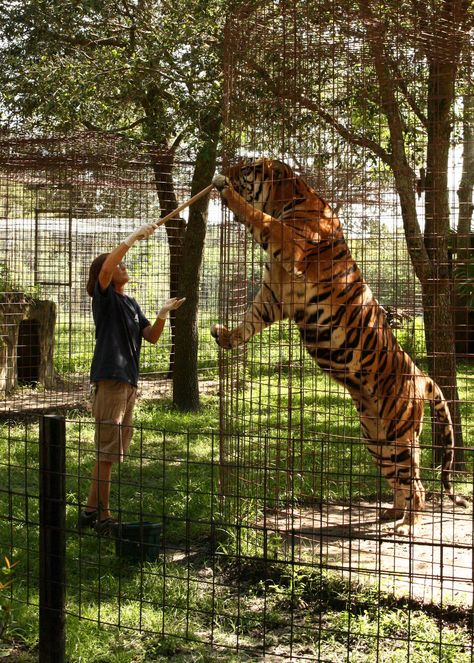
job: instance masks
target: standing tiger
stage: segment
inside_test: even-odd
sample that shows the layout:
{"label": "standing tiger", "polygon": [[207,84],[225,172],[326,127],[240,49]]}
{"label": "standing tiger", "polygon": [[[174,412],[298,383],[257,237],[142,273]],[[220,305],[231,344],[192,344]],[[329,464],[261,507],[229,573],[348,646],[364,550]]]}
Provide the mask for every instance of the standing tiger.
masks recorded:
{"label": "standing tiger", "polygon": [[420,370],[400,347],[386,319],[386,315],[374,297],[349,251],[338,219],[328,204],[284,163],[263,157],[251,163],[240,164],[215,177],[213,182],[225,203],[269,256],[260,290],[237,327],[231,331],[222,325],[213,325],[211,332],[220,347],[228,349],[247,343],[249,339],[276,321],[290,317],[298,326],[302,341],[309,353],[322,369],[347,388],[359,413],[363,435],[369,451],[395,493],[393,507],[382,512],[383,520],[401,520],[394,530],[401,535],[409,535],[421,519],[425,501],[425,493],[420,477],[420,456],[419,437],[422,425],[425,399],[433,402],[436,417],[443,427],[444,456],[442,468],[442,481],[445,491],[455,504],[466,506],[465,500],[454,495],[451,483],[454,440],[453,428],[448,406],[438,385]]}

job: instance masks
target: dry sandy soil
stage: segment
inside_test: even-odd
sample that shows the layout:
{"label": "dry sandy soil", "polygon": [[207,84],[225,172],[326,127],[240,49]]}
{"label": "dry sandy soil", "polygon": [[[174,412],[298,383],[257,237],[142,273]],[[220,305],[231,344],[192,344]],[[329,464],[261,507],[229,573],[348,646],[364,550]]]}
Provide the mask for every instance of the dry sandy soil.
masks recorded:
{"label": "dry sandy soil", "polygon": [[[9,412],[25,414],[32,413],[45,413],[76,408],[89,409],[89,385],[82,375],[79,379],[71,378],[68,382],[58,381],[57,386],[51,389],[39,389],[28,388],[16,389],[12,394],[4,396],[3,400],[0,400],[0,413],[5,416]],[[144,399],[170,398],[172,394],[172,381],[162,378],[150,378],[142,377],[139,384],[138,397]],[[201,393],[212,394],[218,392],[218,381],[199,381]]]}
{"label": "dry sandy soil", "polygon": [[348,505],[329,504],[316,511],[305,509],[282,511],[266,516],[265,528],[278,532],[283,539],[285,548],[292,551],[292,558],[310,559],[326,568],[342,571],[344,576],[349,579],[373,582],[382,589],[405,595],[425,601],[472,605],[473,597],[473,570],[472,561],[473,539],[473,517],[472,508],[455,507],[447,500],[442,502],[428,502],[422,523],[413,537],[402,537],[394,534],[393,523],[380,523],[377,519],[377,504],[365,502]]}

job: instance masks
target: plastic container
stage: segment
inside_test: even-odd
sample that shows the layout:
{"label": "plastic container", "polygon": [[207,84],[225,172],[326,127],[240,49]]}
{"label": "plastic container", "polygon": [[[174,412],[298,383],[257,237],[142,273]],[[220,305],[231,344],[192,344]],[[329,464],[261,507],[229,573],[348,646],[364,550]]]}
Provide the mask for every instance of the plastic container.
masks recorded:
{"label": "plastic container", "polygon": [[162,523],[140,522],[122,523],[117,524],[115,535],[115,551],[117,556],[122,556],[139,561],[155,561],[159,553]]}

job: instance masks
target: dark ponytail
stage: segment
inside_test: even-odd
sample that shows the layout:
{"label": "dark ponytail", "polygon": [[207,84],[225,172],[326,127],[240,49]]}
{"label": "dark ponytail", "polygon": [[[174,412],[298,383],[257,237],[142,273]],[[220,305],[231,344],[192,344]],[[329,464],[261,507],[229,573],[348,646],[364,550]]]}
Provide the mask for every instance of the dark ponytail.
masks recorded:
{"label": "dark ponytail", "polygon": [[86,287],[88,293],[90,297],[92,297],[96,283],[103,265],[109,253],[103,253],[94,259],[90,266],[89,271],[89,275]]}

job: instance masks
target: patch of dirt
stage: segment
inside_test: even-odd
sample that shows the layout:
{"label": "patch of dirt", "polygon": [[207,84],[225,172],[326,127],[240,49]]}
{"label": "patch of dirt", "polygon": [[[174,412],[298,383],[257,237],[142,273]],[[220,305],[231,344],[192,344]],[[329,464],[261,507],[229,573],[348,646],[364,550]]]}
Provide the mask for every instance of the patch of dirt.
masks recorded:
{"label": "patch of dirt", "polygon": [[[375,503],[329,504],[316,511],[306,509],[280,510],[276,513],[266,515],[263,525],[268,530],[277,532],[283,539],[285,554],[291,553],[292,559],[309,560],[340,573],[347,579],[372,582],[384,590],[429,602],[473,605],[473,520],[472,505],[463,510],[447,500],[442,503],[432,501],[427,504],[423,519],[414,536],[402,537],[394,533],[394,523],[381,523],[378,519],[379,506]],[[382,508],[392,506],[387,503]]]}
{"label": "patch of dirt", "polygon": [[[172,380],[163,378],[145,378],[141,377],[138,387],[138,398],[144,400],[152,400],[161,398],[172,399]],[[217,395],[219,392],[219,380],[199,380],[199,392],[203,395]]]}
{"label": "patch of dirt", "polygon": [[[90,387],[88,379],[82,376],[72,377],[66,381],[58,380],[54,388],[46,389],[40,387],[36,388],[19,388],[4,397],[0,404],[0,416],[6,417],[11,413],[28,415],[38,413],[59,412],[74,409],[90,410],[89,391]],[[172,397],[172,381],[162,377],[147,377],[141,376],[138,391],[138,399],[149,400]],[[218,393],[219,385],[218,380],[200,380],[199,385],[200,393],[210,395]]]}
{"label": "patch of dirt", "polygon": [[27,387],[17,388],[13,392],[6,394],[0,402],[0,412],[3,417],[12,413],[23,415],[62,411],[68,409],[87,409],[89,400],[89,382],[82,376],[72,377],[67,381],[57,380],[54,387],[46,389],[42,387]]}

